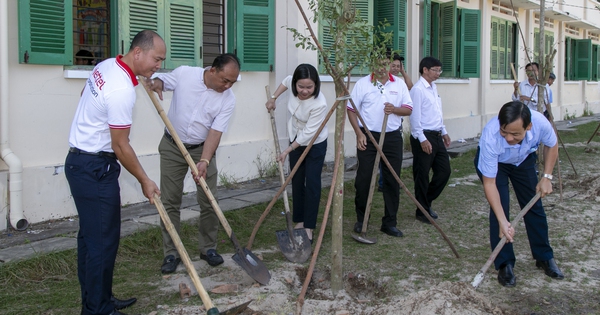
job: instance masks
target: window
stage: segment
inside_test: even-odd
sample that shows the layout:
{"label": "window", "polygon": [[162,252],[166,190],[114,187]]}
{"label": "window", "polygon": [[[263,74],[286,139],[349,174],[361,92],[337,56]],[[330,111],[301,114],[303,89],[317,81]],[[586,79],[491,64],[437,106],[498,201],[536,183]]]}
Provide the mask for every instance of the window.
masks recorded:
{"label": "window", "polygon": [[444,70],[442,77],[453,77],[464,78],[479,77],[480,69],[480,11],[467,9],[457,7],[455,2],[435,3],[430,0],[425,0],[420,3],[423,5],[423,56],[432,56],[438,58],[442,62]]}
{"label": "window", "polygon": [[[181,65],[203,66],[205,56],[211,63],[215,55],[224,51],[225,36],[228,42],[227,51],[236,53],[242,62],[242,70],[267,71],[271,69],[273,61],[274,21],[274,0],[227,0],[226,6],[222,0],[21,0],[18,2],[19,22],[19,59],[20,63],[63,65],[72,65],[76,63],[74,56],[80,49],[92,50],[99,59],[126,53],[135,34],[144,29],[152,29],[161,34],[167,46],[167,55],[163,66],[167,69],[173,69]],[[88,12],[94,12],[95,20],[86,20]],[[203,43],[203,27],[206,27],[207,40]],[[225,32],[225,15],[229,23]]]}
{"label": "window", "polygon": [[[407,0],[356,0],[354,4],[362,19],[371,25],[378,27],[380,22],[390,24],[382,31],[390,33],[393,33],[393,43],[391,49],[400,51],[401,56],[406,57],[406,31],[407,9]],[[328,21],[322,21],[319,25],[319,31],[322,44],[324,48],[329,48],[333,46],[333,37],[330,32]],[[364,68],[357,65],[352,69],[352,74],[359,75],[370,73],[371,69]],[[328,58],[333,65],[335,62],[335,54],[331,53]],[[322,74],[326,72],[322,65],[319,70]]]}
{"label": "window", "polygon": [[[554,48],[554,33],[551,31],[545,31],[544,38],[544,54],[547,55],[551,53]],[[539,53],[539,40],[540,32],[539,28],[535,28],[534,35],[534,43],[533,48],[534,46],[533,54],[534,58],[533,58],[536,62],[540,63],[540,60],[544,59],[545,57],[546,56],[542,56],[542,58],[540,58]]]}
{"label": "window", "polygon": [[575,39],[567,37],[565,39],[565,80],[591,80],[593,72],[592,62],[593,54],[592,52],[593,46],[590,39]]}
{"label": "window", "polygon": [[517,49],[518,45],[516,39],[518,38],[516,35],[517,28],[515,23],[494,17],[491,18],[491,32],[490,77],[492,79],[513,79],[512,76],[511,64],[513,64],[516,70],[519,68],[515,65],[517,58]]}

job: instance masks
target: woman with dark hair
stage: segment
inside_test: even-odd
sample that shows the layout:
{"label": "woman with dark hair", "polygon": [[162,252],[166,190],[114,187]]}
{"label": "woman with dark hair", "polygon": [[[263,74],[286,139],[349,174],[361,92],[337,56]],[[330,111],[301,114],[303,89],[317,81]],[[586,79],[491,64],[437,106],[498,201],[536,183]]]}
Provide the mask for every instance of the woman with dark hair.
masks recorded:
{"label": "woman with dark hair", "polygon": [[284,161],[288,153],[290,160],[290,168],[294,168],[300,157],[306,149],[309,142],[316,136],[316,140],[292,179],[293,215],[293,220],[296,224],[295,228],[304,228],[312,242],[313,231],[316,226],[317,217],[321,193],[321,173],[326,153],[328,130],[326,126],[317,134],[318,129],[325,118],[327,110],[326,99],[320,91],[320,81],[318,73],[314,66],[307,64],[300,64],[291,76],[286,77],[266,103],[267,111],[276,109],[276,99],[283,94],[286,90],[291,89],[292,93],[287,100],[287,108],[290,114],[290,118],[288,122],[288,129],[290,145],[277,157],[277,161]]}

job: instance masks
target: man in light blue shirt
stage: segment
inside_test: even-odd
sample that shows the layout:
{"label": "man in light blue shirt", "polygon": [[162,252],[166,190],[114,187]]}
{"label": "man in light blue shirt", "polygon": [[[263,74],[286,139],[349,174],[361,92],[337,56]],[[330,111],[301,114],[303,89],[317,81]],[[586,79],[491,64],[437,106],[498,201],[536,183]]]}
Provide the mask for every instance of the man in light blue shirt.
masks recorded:
{"label": "man in light blue shirt", "polygon": [[[496,247],[502,236],[506,236],[507,242],[495,259],[495,267],[498,271],[498,281],[502,286],[513,287],[516,283],[513,268],[516,260],[512,244],[515,231],[509,220],[509,179],[513,186],[520,206],[523,207],[535,196],[536,192],[541,192],[542,197],[552,192],[552,172],[558,156],[557,137],[549,121],[539,112],[530,110],[526,105],[519,101],[511,101],[502,107],[498,116],[490,120],[483,130],[475,160],[476,171],[483,183],[485,195],[490,205],[490,241],[492,250]],[[553,251],[549,243],[547,218],[540,198],[524,217],[528,237],[533,257],[536,261],[536,266],[544,270],[547,275],[555,279],[563,279],[564,276],[554,261]],[[544,145],[544,162],[543,175],[539,183],[536,171],[536,151],[540,144]]]}

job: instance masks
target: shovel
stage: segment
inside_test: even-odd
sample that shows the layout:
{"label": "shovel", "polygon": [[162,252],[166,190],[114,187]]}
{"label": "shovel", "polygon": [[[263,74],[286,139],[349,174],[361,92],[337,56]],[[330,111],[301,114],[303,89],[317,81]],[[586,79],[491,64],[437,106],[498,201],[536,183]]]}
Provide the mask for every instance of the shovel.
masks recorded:
{"label": "shovel", "polygon": [[[305,229],[293,229],[293,224],[290,210],[289,209],[289,202],[287,194],[287,190],[283,190],[283,198],[285,209],[285,214],[287,226],[287,230],[278,230],[276,233],[278,244],[284,256],[291,262],[300,263],[307,261],[311,254],[312,250],[311,244]],[[269,111],[275,146],[276,154],[277,158],[281,153],[279,144],[277,131],[273,109]],[[283,170],[283,162],[278,160],[278,167],[280,176],[280,180],[282,184],[285,182],[285,178]],[[268,86],[264,86],[269,99],[270,94]]]}
{"label": "shovel", "polygon": [[[266,285],[270,280],[270,273],[262,261],[249,250],[241,247],[237,239],[210,190],[205,180],[201,176],[199,184],[208,198],[220,222],[230,239],[235,249],[235,253],[232,258],[243,270],[255,280],[261,284]],[[155,95],[148,87],[144,78],[140,78],[140,80],[167,128],[188,164],[191,170],[194,175],[198,174],[198,170],[194,162],[177,134],[163,109]]]}
{"label": "shovel", "polygon": [[155,194],[153,198],[154,203],[165,226],[174,243],[179,254],[190,276],[193,283],[197,290],[204,305],[207,310],[207,315],[235,315],[244,311],[252,300],[233,308],[223,312],[220,312],[213,304],[208,294],[201,283],[200,279],[178,234],[169,217],[168,216],[159,196]]}
{"label": "shovel", "polygon": [[[379,169],[380,155],[378,150],[376,155],[375,160],[373,167],[372,176],[369,191],[363,223],[361,233],[360,235],[351,234],[356,241],[366,244],[374,244],[377,242],[377,238],[375,237],[370,238],[366,236],[367,227],[370,213],[376,180],[377,174],[379,173]],[[388,118],[388,114],[385,114],[382,126],[381,131],[379,142],[379,147],[383,146],[386,130]]]}
{"label": "shovel", "polygon": [[[506,236],[503,236],[500,241],[495,248],[485,264],[474,278],[472,285],[475,289],[480,285],[482,281],[487,270],[493,262],[505,244],[507,239],[506,240]],[[529,202],[518,214],[511,224],[514,228],[520,220],[531,208],[538,200],[542,196],[539,191]]]}

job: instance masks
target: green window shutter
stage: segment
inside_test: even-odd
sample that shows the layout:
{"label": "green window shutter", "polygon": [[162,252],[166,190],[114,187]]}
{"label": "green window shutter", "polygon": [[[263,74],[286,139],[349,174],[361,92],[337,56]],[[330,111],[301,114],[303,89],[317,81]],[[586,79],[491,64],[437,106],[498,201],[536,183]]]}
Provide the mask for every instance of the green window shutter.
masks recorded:
{"label": "green window shutter", "polygon": [[591,60],[592,54],[592,48],[591,39],[582,39],[578,40],[575,40],[575,80],[590,80],[592,72],[592,64]]}
{"label": "green window shutter", "polygon": [[181,65],[202,66],[202,58],[200,50],[202,43],[202,2],[195,0],[166,0],[166,13],[165,20],[169,22],[164,26],[166,27],[164,36],[167,47],[167,57],[163,67],[169,69],[173,69]]}
{"label": "green window shutter", "polygon": [[519,36],[515,36],[517,28],[515,23],[507,22],[507,46],[506,50],[507,54],[506,75],[505,79],[518,79],[512,77],[512,70],[511,64],[513,64],[516,72],[518,68],[517,61],[517,51],[516,47],[518,46],[518,42],[516,40]]}
{"label": "green window shutter", "polygon": [[592,46],[592,81],[598,81],[598,45],[594,44]]}
{"label": "green window shutter", "polygon": [[376,18],[377,24],[386,22],[391,25],[382,31],[387,32],[393,32],[393,44],[392,49],[400,51],[399,55],[406,58],[406,23],[407,5],[406,0],[381,0],[376,2],[375,1]]}
{"label": "green window shutter", "polygon": [[539,28],[535,28],[534,32],[534,36],[533,55],[534,56],[533,61],[540,63],[538,62],[540,61],[539,54],[539,37],[540,32]]}
{"label": "green window shutter", "polygon": [[[461,32],[460,39],[460,50],[459,73],[459,77],[466,78],[479,78],[480,70],[480,11],[479,10],[460,9],[460,28]],[[503,26],[504,33],[503,37],[505,40],[505,26]],[[505,60],[503,60],[503,65],[505,65]],[[505,51],[503,53],[505,57]]]}
{"label": "green window shutter", "polygon": [[545,54],[549,54],[552,52],[554,44],[554,33],[547,31],[545,33],[544,44],[545,42]]}
{"label": "green window shutter", "polygon": [[499,79],[499,52],[500,48],[499,31],[499,24],[502,23],[498,18],[492,17],[491,22],[491,37],[490,70],[490,79]]}
{"label": "green window shutter", "polygon": [[574,52],[573,43],[574,39],[567,37],[565,37],[565,80],[574,80],[574,76],[573,65],[574,57],[573,59]]}
{"label": "green window shutter", "polygon": [[432,56],[431,46],[432,12],[431,0],[425,0],[420,3],[423,9],[423,17],[422,19],[423,23],[422,28],[423,26],[423,38],[422,57]]}
{"label": "green window shutter", "polygon": [[498,45],[499,43],[498,52],[498,77],[502,79],[506,79],[506,73],[507,53],[506,49],[507,39],[507,35],[506,22],[502,20],[503,21],[499,21],[498,38]]}
{"label": "green window shutter", "polygon": [[73,15],[72,1],[62,0],[18,0],[18,7],[19,56],[19,63],[62,65],[71,65],[73,62],[73,55],[72,51],[73,43]]}
{"label": "green window shutter", "polygon": [[440,50],[440,55],[439,59],[443,65],[444,71],[442,74],[443,77],[456,77],[458,73],[456,62],[456,55],[457,17],[456,6],[454,2],[449,2],[440,4],[440,11],[441,15],[440,22],[440,28],[439,28],[441,37]]}
{"label": "green window shutter", "polygon": [[[369,25],[374,25],[374,9],[373,0],[355,0],[353,3],[358,14],[365,23]],[[353,47],[361,44],[362,43],[366,43],[367,39],[362,36],[358,35],[353,35],[352,33],[348,33],[346,43],[349,47]],[[351,73],[354,75],[362,75],[370,73],[371,69],[366,68],[365,65],[361,65],[360,61],[358,61],[358,64],[352,69]],[[352,53],[348,53],[349,60],[355,59]]]}
{"label": "green window shutter", "polygon": [[143,30],[147,29],[155,31],[165,39],[164,24],[164,6],[161,0],[126,0],[119,2],[119,38],[120,40],[118,54],[124,54],[128,52],[132,41],[136,34]]}
{"label": "green window shutter", "polygon": [[[320,43],[322,47],[324,52],[328,54],[327,57],[331,65],[334,66],[335,64],[335,51],[332,50],[333,44],[334,44],[332,32],[334,29],[328,21],[319,21],[319,33]],[[327,73],[326,69],[322,62],[324,62],[324,58],[320,58],[319,61],[320,66],[319,67],[319,72],[323,74]]]}
{"label": "green window shutter", "polygon": [[235,0],[235,6],[234,17],[230,13],[229,17],[236,21],[234,33],[235,35],[234,45],[229,45],[229,49],[234,51],[240,60],[242,71],[272,71],[274,60],[274,0]]}

